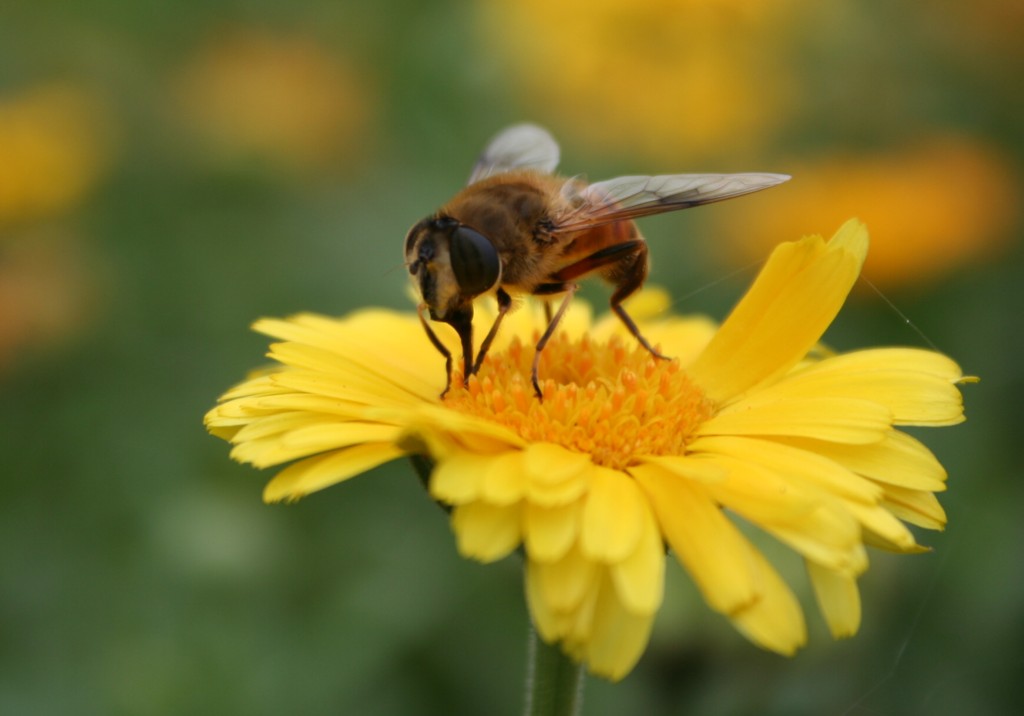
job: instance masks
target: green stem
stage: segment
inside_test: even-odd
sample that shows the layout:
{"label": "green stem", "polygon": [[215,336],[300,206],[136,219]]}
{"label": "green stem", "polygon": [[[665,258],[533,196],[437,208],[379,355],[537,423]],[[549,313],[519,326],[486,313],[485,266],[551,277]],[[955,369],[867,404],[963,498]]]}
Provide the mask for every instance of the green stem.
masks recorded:
{"label": "green stem", "polygon": [[[525,716],[580,716],[582,705],[585,668],[565,655],[559,646],[546,644],[531,626],[528,653]],[[412,451],[410,460],[415,471],[429,494],[429,482],[434,463],[429,457]],[[441,508],[450,513],[451,507],[440,502],[436,502]]]}
{"label": "green stem", "polygon": [[584,667],[566,656],[558,645],[549,645],[540,638],[535,629],[531,627],[528,652],[525,716],[578,716],[581,712],[583,697]]}

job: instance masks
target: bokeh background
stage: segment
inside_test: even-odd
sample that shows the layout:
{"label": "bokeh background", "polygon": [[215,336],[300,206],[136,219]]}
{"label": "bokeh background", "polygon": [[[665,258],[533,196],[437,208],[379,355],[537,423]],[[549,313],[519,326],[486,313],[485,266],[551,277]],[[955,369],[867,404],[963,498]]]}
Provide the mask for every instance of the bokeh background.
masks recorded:
{"label": "bokeh background", "polygon": [[[261,361],[265,342],[246,328],[255,317],[307,310],[339,314],[367,305],[410,308],[400,248],[406,229],[461,186],[480,147],[502,126],[527,119],[549,126],[562,141],[564,171],[597,179],[628,173],[766,170],[793,173],[792,183],[758,196],[644,221],[654,260],[652,280],[673,292],[676,311],[725,315],[773,244],[809,233],[831,233],[849,215],[866,220],[874,241],[865,277],[827,339],[839,349],[882,344],[937,345],[983,382],[965,387],[968,423],[924,436],[950,470],[947,532],[920,536],[935,552],[909,558],[875,554],[863,580],[864,626],[857,638],[835,643],[812,610],[810,645],[792,660],[760,652],[704,606],[678,566],[669,564],[669,591],[650,649],[634,673],[618,685],[589,680],[586,714],[1016,714],[1024,710],[1024,577],[1020,430],[1024,344],[1022,234],[1024,4],[1003,0],[894,3],[883,0],[667,0],[645,3],[569,0],[206,2],[201,1],[7,0],[0,7],[0,705],[2,714],[516,714],[520,709],[527,620],[516,559],[485,567],[458,558],[442,512],[430,503],[407,464],[394,464],[289,506],[264,506],[259,495],[268,475],[228,461],[226,444],[205,434],[200,419],[219,394]],[[590,286],[591,301],[607,301],[604,288]]]}

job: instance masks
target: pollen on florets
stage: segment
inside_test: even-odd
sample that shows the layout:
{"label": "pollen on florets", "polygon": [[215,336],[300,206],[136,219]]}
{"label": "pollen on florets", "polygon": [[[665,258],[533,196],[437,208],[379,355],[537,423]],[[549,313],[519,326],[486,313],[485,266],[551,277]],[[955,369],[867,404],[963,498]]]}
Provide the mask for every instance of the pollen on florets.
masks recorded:
{"label": "pollen on florets", "polygon": [[676,361],[657,360],[640,346],[631,347],[615,336],[607,343],[595,343],[586,336],[576,339],[557,334],[547,345],[541,357],[539,374],[543,400],[536,399],[530,377],[534,351],[516,338],[504,351],[492,351],[465,388],[457,375],[444,402],[447,407],[496,422],[512,429],[528,442],[553,442],[576,452],[588,454],[595,463],[624,470],[642,455],[683,455],[695,429],[712,415],[714,406]]}

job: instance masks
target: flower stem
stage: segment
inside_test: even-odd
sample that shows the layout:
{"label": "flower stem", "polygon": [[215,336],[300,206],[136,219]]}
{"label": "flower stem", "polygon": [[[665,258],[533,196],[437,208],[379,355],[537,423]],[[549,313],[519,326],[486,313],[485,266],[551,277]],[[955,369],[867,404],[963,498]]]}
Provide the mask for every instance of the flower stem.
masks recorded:
{"label": "flower stem", "polygon": [[583,697],[584,667],[566,656],[558,645],[548,645],[540,638],[535,629],[531,627],[528,651],[525,716],[578,716],[581,712]]}
{"label": "flower stem", "polygon": [[[525,716],[580,716],[582,705],[585,668],[566,656],[559,646],[546,644],[531,625],[528,649]],[[435,464],[427,457],[413,452],[410,457],[413,468],[425,487],[429,490],[429,478]],[[439,506],[447,512],[452,511],[450,506],[437,502]]]}

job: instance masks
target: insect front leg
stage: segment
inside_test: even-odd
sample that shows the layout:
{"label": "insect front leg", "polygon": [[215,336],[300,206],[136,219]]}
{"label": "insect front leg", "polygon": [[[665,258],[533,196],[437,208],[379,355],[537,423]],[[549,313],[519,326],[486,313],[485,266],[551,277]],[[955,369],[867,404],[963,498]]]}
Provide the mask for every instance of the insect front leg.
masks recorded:
{"label": "insect front leg", "polygon": [[446,385],[440,396],[443,399],[449,390],[451,385],[452,365],[452,357],[451,353],[447,348],[437,337],[429,325],[423,313],[429,308],[425,304],[421,303],[418,307],[417,314],[430,342],[442,355],[445,359]]}
{"label": "insect front leg", "polygon": [[473,374],[478,372],[502,321],[506,314],[510,310],[512,303],[511,296],[501,288],[497,288],[496,296],[498,303],[498,314],[490,330],[481,345],[472,369]]}
{"label": "insect front leg", "polygon": [[473,370],[473,330],[472,321],[474,313],[472,303],[467,302],[457,309],[451,311],[443,320],[454,328],[460,339],[463,357],[463,384],[467,385]]}

